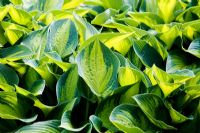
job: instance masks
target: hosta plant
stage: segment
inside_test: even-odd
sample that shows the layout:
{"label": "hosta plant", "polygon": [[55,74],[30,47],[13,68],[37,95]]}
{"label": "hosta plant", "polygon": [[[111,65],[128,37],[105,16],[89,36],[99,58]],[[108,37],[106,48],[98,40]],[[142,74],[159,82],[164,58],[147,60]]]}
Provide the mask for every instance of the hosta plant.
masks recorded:
{"label": "hosta plant", "polygon": [[0,132],[35,133],[63,133],[74,132],[89,133],[96,132],[100,133],[104,132],[109,133],[117,132],[134,133],[199,133],[200,113],[200,14],[200,0],[0,0],[0,7],[0,127]]}

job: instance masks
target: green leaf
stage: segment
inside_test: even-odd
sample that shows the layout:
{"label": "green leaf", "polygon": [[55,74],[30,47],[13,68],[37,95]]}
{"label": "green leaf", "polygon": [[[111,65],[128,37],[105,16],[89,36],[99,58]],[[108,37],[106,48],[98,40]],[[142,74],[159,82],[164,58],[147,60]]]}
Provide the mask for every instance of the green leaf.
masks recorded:
{"label": "green leaf", "polygon": [[33,83],[31,88],[29,90],[33,95],[34,93],[34,96],[42,95],[43,92],[45,88],[45,80],[40,79],[42,80],[37,80]]}
{"label": "green leaf", "polygon": [[135,52],[138,56],[144,65],[148,67],[152,67],[153,65],[154,64],[155,64],[160,67],[164,66],[163,65],[163,60],[160,54],[152,47],[145,41],[141,40],[137,40],[139,41],[134,41],[133,47]]}
{"label": "green leaf", "polygon": [[78,35],[74,24],[71,20],[65,19],[61,19],[63,20],[59,20],[52,23],[51,24],[48,29],[49,31],[47,35],[47,39],[48,38],[46,51],[55,51],[63,58],[64,58],[73,52],[75,52],[74,51],[78,44]]}
{"label": "green leaf", "polygon": [[140,24],[142,24],[142,23],[150,27],[152,27],[157,24],[162,24],[163,22],[163,20],[157,15],[153,13],[147,12],[139,12],[141,13],[135,12],[130,12],[129,14],[132,19],[133,19]]}
{"label": "green leaf", "polygon": [[20,5],[22,2],[22,0],[9,0],[15,5]]}
{"label": "green leaf", "polygon": [[112,23],[112,17],[116,17],[114,16],[119,12],[116,10],[112,9],[108,9],[106,10],[102,13],[98,14],[92,21],[91,23],[97,25],[99,25],[112,28],[112,26],[110,26],[110,23]]}
{"label": "green leaf", "polygon": [[2,28],[6,31],[5,32],[4,34],[7,39],[11,44],[12,45],[13,45],[26,33],[30,32],[30,30],[28,30],[28,29],[13,23],[7,22],[2,21],[1,24]]}
{"label": "green leaf", "polygon": [[162,90],[162,93],[163,91],[165,97],[166,97],[171,94],[171,93],[177,89],[182,85],[188,80],[194,77],[194,73],[192,71],[186,70],[178,70],[175,72],[171,74],[169,74],[164,71],[160,69],[154,65],[152,68],[154,77],[156,80],[158,84]]}
{"label": "green leaf", "polygon": [[117,89],[117,74],[119,66],[119,61],[115,55],[113,54],[111,50],[106,47],[103,43],[96,40],[89,45],[84,48],[78,55],[76,59],[78,65],[79,75],[83,78],[90,88],[92,92],[96,95],[100,97],[105,97],[109,95],[116,87]]}
{"label": "green leaf", "polygon": [[[176,24],[175,26],[174,26],[170,28],[164,32],[160,33],[157,35],[160,39],[161,40],[166,44],[167,48],[167,49],[171,49],[171,48],[175,42],[175,41],[178,37],[182,37],[182,33]],[[165,28],[166,25],[163,25],[162,28],[162,29],[166,29]]]}
{"label": "green leaf", "polygon": [[138,71],[129,67],[120,67],[118,75],[118,79],[121,86],[125,86],[134,84],[138,82],[140,82],[141,79],[140,74]]}
{"label": "green leaf", "polygon": [[93,26],[85,20],[76,14],[74,14],[74,20],[76,27],[77,31],[78,30],[80,37],[80,43],[84,42],[85,41],[91,37],[96,34],[99,34],[99,31]]}
{"label": "green leaf", "polygon": [[105,8],[109,8],[118,9],[122,8],[123,4],[123,0],[118,0],[116,3],[115,0],[100,0]]}
{"label": "green leaf", "polygon": [[188,8],[176,17],[176,21],[182,22],[186,22],[191,21],[195,19],[197,18],[195,17],[199,17],[199,12],[200,6],[194,6],[189,8]]}
{"label": "green leaf", "polygon": [[103,132],[102,131],[102,124],[103,126],[101,119],[94,115],[91,115],[89,118],[89,119],[93,126],[95,130],[99,133]]}
{"label": "green leaf", "polygon": [[118,105],[119,105],[120,97],[120,95],[114,95],[110,97],[109,97],[106,99],[101,101],[100,104],[98,104],[95,114],[97,117],[101,119],[103,126],[104,127],[105,127],[113,132],[116,132],[117,130],[117,128],[113,125],[109,119],[109,117],[113,109]]}
{"label": "green leaf", "polygon": [[163,60],[167,57],[167,51],[163,46],[157,39],[155,36],[146,31],[135,27],[127,26],[117,23],[114,24],[117,29],[120,33],[132,33],[133,38],[137,40],[138,41],[145,41],[159,53]]}
{"label": "green leaf", "polygon": [[61,127],[69,131],[76,132],[80,132],[84,130],[89,133],[92,129],[92,127],[90,123],[88,123],[78,128],[74,127],[73,126],[71,122],[71,111],[67,111],[63,113],[61,120],[61,125],[58,127]]}
{"label": "green leaf", "polygon": [[173,20],[175,15],[174,16],[175,12],[174,14],[177,4],[178,6],[178,1],[176,0],[158,0],[157,5],[158,3],[159,12],[159,16],[162,17],[165,23],[169,23]]}
{"label": "green leaf", "polygon": [[0,25],[0,39],[1,37],[0,43],[0,47],[3,47],[7,42],[7,40],[4,34],[4,31]]}
{"label": "green leaf", "polygon": [[63,3],[62,9],[69,9],[78,7],[80,4],[84,2],[84,0],[64,0],[64,5]]}
{"label": "green leaf", "polygon": [[37,60],[32,59],[34,60],[25,60],[25,64],[33,68],[46,82],[47,86],[53,89],[54,88],[55,80],[56,80],[54,76],[50,71],[48,65],[47,66],[48,60],[44,58],[43,59],[39,61]]}
{"label": "green leaf", "polygon": [[42,58],[40,57],[42,57],[46,46],[47,40],[47,28],[45,28],[40,30],[34,31],[29,34],[22,40],[21,45],[23,45],[29,48],[34,54],[33,58],[38,59],[38,60]]}
{"label": "green leaf", "polygon": [[15,88],[12,86],[6,83],[0,83],[0,87],[3,91],[7,92],[11,92],[15,91]]}
{"label": "green leaf", "polygon": [[80,50],[81,49],[96,40],[97,37],[101,42],[105,43],[105,45],[109,48],[113,48],[117,51],[124,55],[128,54],[127,53],[130,49],[132,45],[132,41],[130,37],[132,36],[132,33],[103,33],[95,35],[94,36],[88,39],[88,40],[81,44]]}
{"label": "green leaf", "polygon": [[197,72],[200,65],[198,60],[196,59],[191,60],[191,58],[193,58],[193,56],[191,56],[191,55],[179,50],[174,50],[176,51],[171,51],[168,56],[166,66],[166,71],[169,73],[175,72],[175,71],[183,69],[187,69],[195,71],[197,70]]}
{"label": "green leaf", "polygon": [[140,11],[141,9],[141,11],[150,12],[154,13],[158,15],[163,19],[165,23],[170,23],[173,19],[174,21],[175,15],[175,11],[179,8],[177,8],[179,4],[180,3],[176,0],[150,0],[152,1],[143,0],[141,3]]}
{"label": "green leaf", "polygon": [[188,120],[193,120],[193,118],[189,118],[183,115],[174,109],[173,108],[171,104],[169,103],[167,103],[167,106],[169,110],[170,115],[172,119],[172,122],[176,124],[182,123]]}
{"label": "green leaf", "polygon": [[25,46],[21,45],[15,45],[17,46],[7,47],[9,48],[0,49],[0,58],[1,58],[7,61],[15,61],[31,57],[33,55],[30,49]]}
{"label": "green leaf", "polygon": [[58,119],[60,120],[64,112],[68,111],[72,111],[77,104],[79,103],[80,99],[76,98],[73,99],[69,101],[65,102],[64,102],[60,104],[59,104],[50,111],[47,117],[47,119]]}
{"label": "green leaf", "polygon": [[189,46],[187,50],[184,51],[188,52],[193,55],[199,58],[200,58],[200,39],[198,38],[194,40],[193,40]]}
{"label": "green leaf", "polygon": [[[32,118],[27,118],[27,115],[31,108],[33,104],[31,101],[24,97],[14,92],[2,92],[1,90],[0,95],[0,117],[4,119],[11,119],[18,120],[29,123],[30,122],[32,122],[36,120],[37,116],[33,116]],[[23,107],[25,106],[26,108]]]}
{"label": "green leaf", "polygon": [[9,6],[3,6],[5,7],[0,7],[0,21],[2,21],[7,14],[9,9]]}
{"label": "green leaf", "polygon": [[144,133],[146,127],[148,127],[149,123],[148,124],[148,119],[147,119],[139,108],[133,105],[129,104],[121,104],[113,109],[109,118],[112,123],[121,131],[126,133],[135,132],[140,133]]}
{"label": "green leaf", "polygon": [[15,8],[14,6],[10,6],[9,9],[9,15],[10,15],[12,20],[17,23],[21,25],[28,26],[29,26],[32,20],[32,19],[31,15],[27,12],[23,10]]}
{"label": "green leaf", "polygon": [[152,123],[156,126],[163,129],[168,130],[175,130],[177,129],[167,123],[171,122],[170,121],[170,116],[168,111],[160,97],[156,96],[158,95],[150,94],[138,94],[140,95],[136,95],[133,97],[134,99],[137,103],[140,108]]}
{"label": "green leaf", "polygon": [[50,120],[48,121],[44,121],[36,122],[30,125],[25,126],[17,130],[16,133],[31,133],[29,132],[34,133],[42,132],[45,133],[45,132],[52,133],[59,133],[63,130],[62,129],[58,127],[60,123],[60,121],[58,120]]}
{"label": "green leaf", "polygon": [[24,96],[29,99],[30,99],[34,102],[34,106],[37,107],[42,110],[46,117],[48,114],[53,108],[52,106],[48,106],[43,104],[35,95],[34,97],[34,94],[24,89],[17,86],[15,86],[16,90],[16,92]]}
{"label": "green leaf", "polygon": [[44,53],[47,58],[48,56],[49,61],[47,62],[52,63],[54,63],[61,68],[64,72],[68,70],[71,66],[71,64],[63,61],[61,57],[60,58],[60,54],[59,56],[58,53],[54,51],[52,52],[46,52]]}
{"label": "green leaf", "polygon": [[37,10],[42,11],[46,11],[44,12],[51,10],[57,9],[61,9],[63,4],[64,0],[22,0],[23,6],[24,9],[28,11]]}
{"label": "green leaf", "polygon": [[0,83],[4,83],[3,84],[5,83],[11,85],[18,85],[19,81],[19,78],[16,72],[11,68],[5,65],[1,64],[0,65]]}
{"label": "green leaf", "polygon": [[77,96],[77,90],[78,74],[78,67],[75,65],[73,66],[61,76],[56,85],[56,89],[57,99],[58,103],[61,103],[66,101],[71,100]]}
{"label": "green leaf", "polygon": [[195,99],[200,97],[200,88],[199,90],[200,85],[195,85],[193,86],[189,86],[184,88],[184,90],[189,96],[190,94],[191,99]]}

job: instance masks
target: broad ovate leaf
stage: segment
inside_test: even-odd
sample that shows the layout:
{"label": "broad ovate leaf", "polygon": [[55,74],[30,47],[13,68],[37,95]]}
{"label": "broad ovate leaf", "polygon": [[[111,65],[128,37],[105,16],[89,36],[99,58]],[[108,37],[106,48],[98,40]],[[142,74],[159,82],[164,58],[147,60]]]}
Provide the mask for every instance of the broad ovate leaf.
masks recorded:
{"label": "broad ovate leaf", "polygon": [[163,22],[163,20],[157,15],[153,13],[147,12],[141,12],[143,13],[139,12],[140,13],[136,12],[130,12],[129,14],[131,18],[132,18],[137,22],[140,24],[142,23],[150,27],[152,27],[157,24],[162,24]]}
{"label": "broad ovate leaf", "polygon": [[46,11],[58,9],[61,9],[63,4],[64,0],[22,0],[23,8],[28,11],[37,10],[42,11]]}
{"label": "broad ovate leaf", "polygon": [[32,85],[30,89],[29,87],[29,91],[35,96],[43,95],[42,94],[45,88],[45,80],[41,79],[40,80],[36,80]]}
{"label": "broad ovate leaf", "polygon": [[42,110],[45,116],[49,115],[47,114],[54,108],[52,106],[48,106],[42,103],[34,94],[35,93],[32,93],[20,87],[16,86],[15,85],[16,91],[16,92],[20,94],[33,101],[35,107],[37,107]]}
{"label": "broad ovate leaf", "polygon": [[83,126],[76,128],[78,127],[74,127],[71,121],[71,113],[73,112],[69,111],[65,111],[67,112],[64,112],[61,119],[61,123],[59,127],[63,128],[69,131],[76,132],[84,132],[84,131],[89,133],[89,131],[90,133],[92,129],[92,125],[89,123],[83,125]]}
{"label": "broad ovate leaf", "polygon": [[172,119],[172,122],[176,124],[182,123],[188,120],[192,120],[192,118],[187,117],[182,114],[174,109],[170,103],[167,103],[167,107],[169,111],[170,115]]}
{"label": "broad ovate leaf", "polygon": [[196,59],[191,60],[192,57],[193,59],[193,56],[184,52],[185,51],[176,50],[172,50],[174,51],[169,52],[169,54],[167,58],[166,68],[166,72],[171,73],[175,72],[175,71],[183,69],[187,69],[195,71],[198,71],[198,69],[200,65],[198,60]]}
{"label": "broad ovate leaf", "polygon": [[163,129],[168,130],[174,130],[177,129],[168,124],[171,120],[170,121],[170,116],[168,111],[160,97],[156,96],[158,95],[150,94],[138,94],[133,97],[136,102],[140,108],[152,123],[156,126]]}
{"label": "broad ovate leaf", "polygon": [[55,51],[63,58],[72,53],[75,49],[78,44],[78,35],[74,24],[71,20],[65,19],[61,19],[63,20],[59,20],[52,23],[51,24],[49,28],[49,33],[48,31],[47,38],[48,38],[46,51]]}
{"label": "broad ovate leaf", "polygon": [[19,81],[19,78],[16,72],[11,68],[5,65],[1,64],[0,65],[0,83],[1,83],[5,84],[3,83],[10,85],[18,85]]}
{"label": "broad ovate leaf", "polygon": [[7,14],[9,9],[9,6],[3,6],[5,7],[0,7],[0,21],[2,21]]}
{"label": "broad ovate leaf", "polygon": [[109,8],[118,9],[122,8],[123,4],[124,4],[123,1],[124,0],[118,0],[117,2],[114,0],[100,0],[105,8]]}
{"label": "broad ovate leaf", "polygon": [[105,43],[105,45],[109,48],[113,48],[117,51],[124,55],[126,55],[128,51],[129,51],[131,47],[133,42],[132,41],[131,39],[132,33],[100,33],[102,34],[98,34],[93,36],[83,43],[81,45],[80,49],[85,46],[86,46],[92,42],[96,40],[97,37],[101,42]]}
{"label": "broad ovate leaf", "polygon": [[5,59],[7,61],[15,61],[27,58],[32,56],[33,55],[30,49],[25,46],[21,45],[15,45],[17,46],[7,47],[9,48],[0,49],[0,58]]}
{"label": "broad ovate leaf", "polygon": [[97,40],[91,43],[83,49],[81,51],[78,55],[76,59],[78,65],[79,75],[83,78],[90,88],[93,93],[100,97],[105,97],[109,95],[116,87],[117,89],[117,74],[119,66],[119,62],[118,58],[114,55],[115,54],[101,42]]}
{"label": "broad ovate leaf", "polygon": [[109,119],[119,130],[124,132],[127,133],[135,132],[136,133],[144,133],[144,132],[152,130],[152,125],[147,118],[139,108],[133,105],[129,104],[122,104],[114,108],[110,115]]}
{"label": "broad ovate leaf", "polygon": [[49,121],[44,121],[36,122],[30,125],[24,126],[16,131],[16,133],[37,133],[39,132],[44,133],[48,132],[49,133],[60,133],[63,129],[57,126],[61,125],[60,124],[60,121],[58,120],[47,120]]}
{"label": "broad ovate leaf", "polygon": [[91,23],[97,25],[99,25],[112,28],[112,20],[113,22],[112,17],[114,17],[118,12],[119,11],[112,9],[108,9],[102,13],[97,15],[92,21]]}
{"label": "broad ovate leaf", "polygon": [[200,38],[196,38],[198,39],[193,40],[189,46],[187,50],[184,50],[195,56],[199,58],[200,58]]}
{"label": "broad ovate leaf", "polygon": [[182,85],[188,80],[194,77],[194,73],[191,71],[187,70],[183,70],[177,71],[173,73],[169,74],[170,73],[167,73],[154,65],[152,68],[154,77],[156,80],[158,84],[162,90],[162,93],[163,91],[165,97],[166,97],[171,94],[171,93],[177,89]]}
{"label": "broad ovate leaf", "polygon": [[45,52],[45,56],[49,59],[48,62],[50,63],[54,63],[58,66],[64,71],[67,71],[71,66],[71,64],[67,62],[64,62],[61,57],[57,52],[53,51],[51,52]]}
{"label": "broad ovate leaf", "polygon": [[47,40],[47,28],[42,28],[44,29],[34,31],[29,34],[22,40],[21,45],[23,45],[29,48],[34,54],[33,58],[35,59],[39,59],[38,60],[42,58],[40,57],[42,57],[46,46]]}
{"label": "broad ovate leaf", "polygon": [[77,93],[77,89],[78,75],[78,67],[75,65],[73,66],[61,76],[56,85],[56,89],[57,99],[58,103],[60,103],[71,100],[76,97]]}
{"label": "broad ovate leaf", "polygon": [[101,119],[94,115],[91,115],[89,118],[89,119],[93,126],[95,130],[99,133],[103,132],[102,131],[102,127],[103,123],[102,123]]}
{"label": "broad ovate leaf", "polygon": [[121,67],[120,69],[119,67],[118,79],[121,86],[125,86],[134,84],[140,81],[141,79],[140,73],[138,72],[139,71],[129,67]]}
{"label": "broad ovate leaf", "polygon": [[[25,97],[21,95],[16,93],[17,92],[7,92],[1,91],[0,94],[0,117],[4,119],[9,119],[20,120],[24,122],[30,122],[34,121],[37,117],[38,116],[34,116],[31,118],[27,118],[26,116],[32,107],[33,106],[33,102],[30,101],[30,100]],[[25,106],[26,108],[23,107]]]}
{"label": "broad ovate leaf", "polygon": [[12,45],[13,45],[26,33],[30,32],[31,31],[26,28],[16,24],[8,22],[3,21],[2,20],[1,25],[5,32],[4,34],[7,39],[10,43]]}
{"label": "broad ovate leaf", "polygon": [[81,17],[78,15],[74,13],[74,20],[76,27],[77,31],[78,30],[80,37],[80,41],[81,43],[85,41],[91,37],[96,34],[99,34],[99,31],[93,26]]}
{"label": "broad ovate leaf", "polygon": [[144,65],[148,67],[152,67],[153,65],[154,64],[155,64],[160,67],[164,66],[163,65],[163,60],[160,54],[152,47],[145,41],[141,40],[135,40],[133,46],[135,52],[138,56]]}
{"label": "broad ovate leaf", "polygon": [[10,6],[9,13],[9,14],[14,22],[15,22],[21,25],[28,26],[29,26],[32,20],[32,19],[31,15],[27,12],[23,10],[15,8],[14,6]]}

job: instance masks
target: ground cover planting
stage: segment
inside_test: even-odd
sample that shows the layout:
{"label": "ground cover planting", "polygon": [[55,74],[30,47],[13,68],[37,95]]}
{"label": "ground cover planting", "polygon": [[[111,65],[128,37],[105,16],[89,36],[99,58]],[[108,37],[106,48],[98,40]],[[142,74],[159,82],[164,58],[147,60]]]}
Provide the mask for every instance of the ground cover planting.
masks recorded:
{"label": "ground cover planting", "polygon": [[88,133],[119,133],[123,132],[128,133],[200,133],[200,54],[200,0],[0,0],[0,133],[14,132],[21,133],[69,133],[73,132]]}

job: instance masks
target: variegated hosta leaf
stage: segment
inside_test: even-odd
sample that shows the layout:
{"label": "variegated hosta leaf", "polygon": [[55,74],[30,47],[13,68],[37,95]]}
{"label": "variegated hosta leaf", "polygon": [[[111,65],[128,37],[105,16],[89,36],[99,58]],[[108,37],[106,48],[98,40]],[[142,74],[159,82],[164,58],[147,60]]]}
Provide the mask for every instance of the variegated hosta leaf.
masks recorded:
{"label": "variegated hosta leaf", "polygon": [[29,27],[29,26],[31,23],[32,19],[31,15],[27,12],[23,10],[15,8],[14,6],[10,6],[9,9],[9,15],[11,16],[12,20],[21,25],[25,25],[25,26]]}
{"label": "variegated hosta leaf", "polygon": [[109,119],[119,130],[127,133],[132,132],[143,133],[147,131],[153,131],[154,127],[148,120],[147,118],[141,110],[137,107],[133,105],[129,104],[122,104],[114,108],[110,115]]}
{"label": "variegated hosta leaf", "polygon": [[170,130],[176,130],[176,128],[168,124],[171,120],[170,121],[170,116],[168,111],[160,97],[157,96],[153,94],[138,94],[140,95],[136,95],[133,97],[136,102],[140,108],[152,123],[156,126],[163,129]]}
{"label": "variegated hosta leaf", "polygon": [[7,39],[7,41],[8,41],[12,44],[10,45],[14,45],[25,33],[29,33],[30,31],[30,30],[26,28],[19,25],[13,23],[7,22],[2,21],[1,24],[1,25],[5,32],[4,34]]}
{"label": "variegated hosta leaf", "polygon": [[84,132],[84,131],[89,133],[89,131],[90,133],[92,129],[92,125],[89,123],[86,124],[78,128],[74,127],[73,126],[72,122],[71,121],[71,113],[73,112],[69,111],[65,111],[67,112],[64,112],[61,119],[61,123],[59,127],[63,128],[69,131],[76,132]]}
{"label": "variegated hosta leaf", "polygon": [[199,58],[200,58],[200,38],[196,38],[198,39],[193,40],[191,44],[189,46],[187,50],[185,49],[186,52],[188,52],[193,55]]}
{"label": "variegated hosta leaf", "polygon": [[17,130],[16,133],[31,133],[29,132],[34,133],[42,132],[45,133],[45,132],[52,133],[58,133],[62,132],[63,129],[59,127],[58,127],[60,123],[60,121],[58,120],[47,120],[49,121],[44,121],[36,122],[32,124],[25,126]]}
{"label": "variegated hosta leaf", "polygon": [[65,19],[61,19],[63,20],[59,20],[52,23],[51,24],[48,30],[47,39],[47,44],[46,51],[55,51],[63,58],[64,58],[73,52],[75,52],[74,51],[78,44],[78,35],[74,24],[71,20]]}
{"label": "variegated hosta leaf", "polygon": [[131,47],[133,42],[132,43],[131,37],[133,33],[102,33],[100,34],[94,35],[94,36],[90,38],[82,44],[81,45],[80,49],[88,45],[92,42],[96,40],[96,38],[97,38],[102,42],[109,48],[113,48],[117,51],[124,55],[126,55],[128,51],[129,51]]}
{"label": "variegated hosta leaf", "polygon": [[8,12],[9,8],[9,6],[3,6],[5,7],[0,7],[0,21],[2,21]]}
{"label": "variegated hosta leaf", "polygon": [[128,67],[121,67],[119,70],[118,79],[121,86],[125,86],[137,83],[138,82],[140,82],[141,78],[141,77],[140,73],[136,70]]}
{"label": "variegated hosta leaf", "polygon": [[187,70],[177,70],[176,72],[169,74],[164,71],[160,69],[154,65],[152,68],[153,74],[155,79],[162,90],[162,93],[163,91],[165,97],[166,97],[171,94],[171,93],[177,89],[182,85],[188,80],[194,77],[195,76],[193,72],[189,70],[185,69]]}
{"label": "variegated hosta leaf", "polygon": [[38,60],[42,58],[43,56],[47,41],[47,28],[46,28],[32,32],[29,34],[22,40],[21,45],[23,45],[29,48],[32,52],[32,53],[36,54],[32,57],[35,59],[39,59]]}
{"label": "variegated hosta leaf", "polygon": [[128,14],[130,15],[130,17],[139,23],[141,23],[145,24],[150,27],[152,27],[157,24],[162,24],[163,22],[163,20],[157,15],[153,13],[147,12],[140,13],[136,12],[132,12]]}
{"label": "variegated hosta leaf", "polygon": [[99,34],[99,31],[93,26],[82,18],[76,14],[74,14],[74,20],[76,27],[77,31],[78,30],[80,37],[80,43],[82,43],[91,37],[96,34]]}
{"label": "variegated hosta leaf", "polygon": [[60,103],[71,100],[76,97],[78,92],[77,88],[78,76],[78,67],[75,65],[73,66],[61,76],[56,85],[56,91],[58,103]]}
{"label": "variegated hosta leaf", "polygon": [[35,107],[37,107],[43,111],[44,115],[47,116],[50,111],[55,107],[51,106],[48,106],[42,103],[34,94],[34,93],[28,91],[20,87],[16,86],[15,85],[16,91],[16,92],[20,94],[33,101]]}
{"label": "variegated hosta leaf", "polygon": [[0,58],[1,58],[7,61],[15,61],[31,57],[33,55],[30,49],[25,46],[21,45],[17,45],[15,46],[2,49],[0,49]]}
{"label": "variegated hosta leaf", "polygon": [[10,85],[18,85],[19,81],[19,78],[16,72],[11,68],[5,65],[1,64],[0,65],[0,84],[5,84],[3,83]]}
{"label": "variegated hosta leaf", "polygon": [[91,43],[83,49],[81,51],[78,55],[76,60],[78,65],[79,75],[83,78],[90,88],[92,92],[96,95],[100,97],[105,97],[111,94],[112,91],[117,88],[117,74],[119,66],[119,61],[112,51],[108,48],[101,42],[97,40]]}
{"label": "variegated hosta leaf", "polygon": [[148,67],[152,67],[153,65],[154,64],[155,64],[160,67],[164,66],[163,65],[163,60],[159,53],[145,41],[139,40],[138,41],[134,41],[133,47],[135,52],[138,56],[144,65]]}
{"label": "variegated hosta leaf", "polygon": [[191,55],[186,53],[186,52],[178,50],[174,50],[176,51],[171,51],[168,56],[166,64],[166,72],[171,73],[172,73],[178,70],[187,69],[191,70],[195,72],[195,71],[199,71],[198,68],[199,70],[200,63],[197,58],[192,60],[190,59],[194,57],[192,56]]}
{"label": "variegated hosta leaf", "polygon": [[37,10],[42,11],[46,11],[60,9],[62,8],[62,3],[63,5],[64,0],[22,0],[23,8],[28,11]]}
{"label": "variegated hosta leaf", "polygon": [[[16,93],[17,92],[5,92],[1,91],[0,94],[0,117],[4,119],[11,119],[18,120],[29,123],[35,121],[37,117],[37,115],[34,116],[30,118],[27,118],[26,116],[32,107],[33,106],[33,102],[32,102],[25,97]],[[23,107],[25,106],[26,108]]]}

